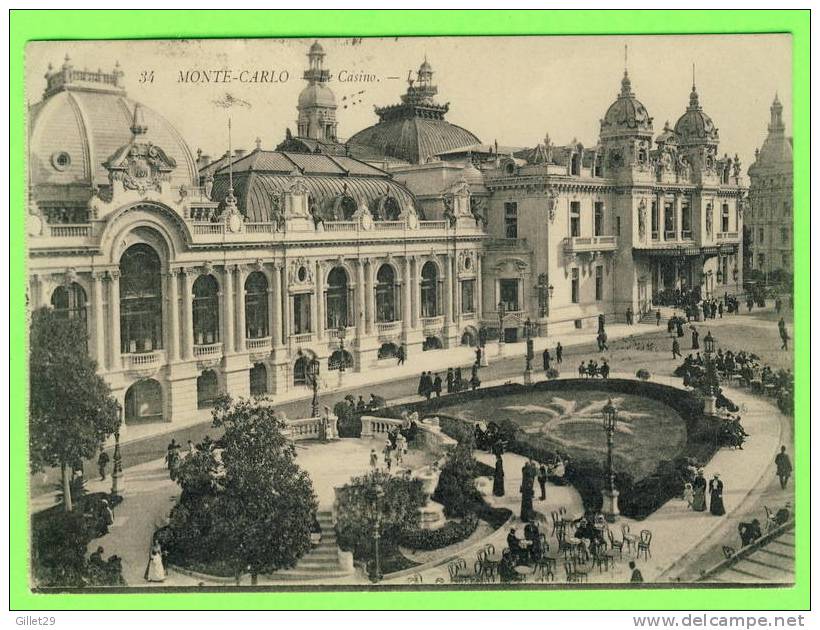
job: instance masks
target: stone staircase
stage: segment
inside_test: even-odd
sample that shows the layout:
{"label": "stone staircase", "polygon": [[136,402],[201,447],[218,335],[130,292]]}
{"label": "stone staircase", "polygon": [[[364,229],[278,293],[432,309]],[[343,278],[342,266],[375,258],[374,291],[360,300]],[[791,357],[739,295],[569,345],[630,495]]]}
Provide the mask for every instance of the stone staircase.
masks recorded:
{"label": "stone staircase", "polygon": [[292,569],[279,571],[268,576],[271,580],[317,581],[337,579],[352,576],[355,572],[352,562],[352,558],[345,552],[340,552],[338,545],[330,511],[318,511],[317,517],[322,533],[322,539],[318,546],[314,548],[302,557]]}

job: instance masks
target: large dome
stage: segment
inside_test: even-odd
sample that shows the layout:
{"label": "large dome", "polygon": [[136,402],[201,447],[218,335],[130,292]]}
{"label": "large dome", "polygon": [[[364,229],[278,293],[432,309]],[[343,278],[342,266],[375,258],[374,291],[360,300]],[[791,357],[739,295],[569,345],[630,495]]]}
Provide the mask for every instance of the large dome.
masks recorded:
{"label": "large dome", "polygon": [[[101,83],[99,89],[80,81],[72,82],[70,78],[55,88],[51,80],[44,100],[30,107],[29,178],[37,200],[80,201],[89,197],[93,188],[109,185],[109,173],[103,164],[133,139],[132,127],[136,103],[125,96],[124,90]],[[198,182],[197,169],[191,151],[175,128],[161,116],[147,107],[140,106],[144,130],[140,140],[158,146],[176,165],[170,174],[170,186],[196,186]]]}
{"label": "large dome", "polygon": [[381,122],[358,132],[349,139],[348,144],[353,155],[358,155],[364,148],[373,152],[413,163],[423,163],[434,156],[447,151],[482,142],[470,131],[441,119],[430,119],[418,117],[395,119]]}
{"label": "large dome", "polygon": [[675,132],[680,144],[712,144],[718,142],[718,131],[712,120],[703,110],[699,104],[698,94],[694,85],[690,94],[689,106],[684,114],[680,117],[675,125]]}
{"label": "large dome", "polygon": [[632,91],[630,80],[626,71],[621,83],[622,87],[617,99],[610,106],[601,121],[601,136],[613,135],[625,132],[629,133],[640,132],[652,133],[652,120],[643,104],[637,99]]}

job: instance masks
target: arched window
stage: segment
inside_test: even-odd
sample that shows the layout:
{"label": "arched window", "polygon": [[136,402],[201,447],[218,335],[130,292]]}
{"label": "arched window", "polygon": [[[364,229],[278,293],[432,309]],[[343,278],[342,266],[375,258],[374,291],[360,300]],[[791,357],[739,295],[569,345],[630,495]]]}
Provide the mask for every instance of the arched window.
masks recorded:
{"label": "arched window", "polygon": [[219,388],[217,375],[214,371],[209,369],[202,372],[197,379],[197,405],[199,409],[212,407],[219,395]]}
{"label": "arched window", "polygon": [[343,363],[346,371],[353,368],[353,357],[347,350],[337,349],[332,353],[328,359],[328,370],[338,370]]}
{"label": "arched window", "polygon": [[376,322],[393,322],[397,320],[397,314],[399,310],[397,302],[399,295],[395,281],[395,273],[393,267],[388,264],[383,264],[377,272],[375,292],[376,302]]}
{"label": "arched window", "polygon": [[336,206],[336,220],[342,220],[347,221],[352,220],[353,216],[357,210],[357,203],[352,197],[345,195],[340,198]]}
{"label": "arched window", "polygon": [[262,363],[255,363],[251,368],[249,372],[250,388],[250,392],[251,396],[262,396],[268,393],[267,374],[266,366]]}
{"label": "arched window", "polygon": [[383,209],[384,217],[383,215],[383,220],[390,221],[396,221],[400,219],[401,210],[399,202],[393,197],[387,197],[384,202]]}
{"label": "arched window", "polygon": [[398,355],[399,347],[394,343],[390,342],[386,342],[381,345],[378,351],[377,355],[378,359],[387,359],[396,357]]}
{"label": "arched window", "polygon": [[125,397],[124,420],[128,424],[163,421],[163,403],[162,390],[159,382],[153,379],[146,379],[134,383],[126,392]]}
{"label": "arched window", "polygon": [[438,271],[436,265],[432,262],[428,262],[422,267],[421,278],[421,303],[422,317],[434,317],[438,315]]}
{"label": "arched window", "polygon": [[82,286],[75,282],[70,283],[72,284],[58,286],[51,295],[51,304],[55,311],[55,314],[66,319],[79,319],[84,322],[87,320],[86,293]]}
{"label": "arched window", "polygon": [[293,381],[294,385],[304,385],[308,384],[308,369],[310,361],[306,356],[301,356],[294,362],[293,371]]}
{"label": "arched window", "polygon": [[269,333],[268,294],[268,282],[263,272],[255,271],[250,274],[246,280],[245,285],[246,334],[246,339],[258,339],[267,337]]}
{"label": "arched window", "polygon": [[128,248],[120,259],[120,301],[121,353],[134,353],[149,352],[162,347],[162,281],[160,260],[155,250],[147,244],[139,243]]}
{"label": "arched window", "polygon": [[344,268],[337,266],[330,271],[328,277],[326,293],[326,327],[330,330],[349,326],[352,322],[352,317],[349,316],[349,305],[351,302],[349,294],[349,286],[347,273]]}
{"label": "arched window", "polygon": [[195,281],[193,287],[193,315],[194,345],[201,345],[213,344],[219,342],[219,308],[218,285],[216,279],[210,275],[201,275]]}

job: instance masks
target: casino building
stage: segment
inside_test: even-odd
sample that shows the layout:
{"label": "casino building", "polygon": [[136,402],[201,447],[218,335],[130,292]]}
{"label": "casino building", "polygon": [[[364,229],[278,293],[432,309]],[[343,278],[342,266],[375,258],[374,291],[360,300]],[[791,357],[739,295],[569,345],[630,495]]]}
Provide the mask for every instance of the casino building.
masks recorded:
{"label": "casino building", "polygon": [[605,113],[597,145],[554,146],[548,139],[531,149],[483,145],[475,135],[445,119],[449,106],[436,104],[432,66],[425,60],[399,104],[377,109],[378,122],[343,142],[337,135],[336,103],[319,42],[309,48],[304,90],[298,97],[296,134],[288,133],[275,150],[233,151],[214,161],[192,152],[168,120],[127,97],[121,70],[91,72],[74,68],[69,60],[48,72],[42,101],[29,108],[29,301],[33,308],[48,306],[87,323],[91,356],[123,405],[125,425],[191,421],[223,391],[238,396],[281,393],[306,386],[309,364],[318,359],[322,385],[335,386],[342,371],[365,371],[393,364],[400,346],[412,357],[476,342],[481,328],[510,342],[521,340],[527,318],[538,335],[591,326],[600,313],[622,318],[627,305],[637,312],[647,309],[654,293],[671,288],[698,288],[707,293],[731,291],[742,281],[737,270],[742,224],[740,161],[717,157],[718,133],[693,87],[685,114],[653,140],[652,120],[624,74],[620,94]]}

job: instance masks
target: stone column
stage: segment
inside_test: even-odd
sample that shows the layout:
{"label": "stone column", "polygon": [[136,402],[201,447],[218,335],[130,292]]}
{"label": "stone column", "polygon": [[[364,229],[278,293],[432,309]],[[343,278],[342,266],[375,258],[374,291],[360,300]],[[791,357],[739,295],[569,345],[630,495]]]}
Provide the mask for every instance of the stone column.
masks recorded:
{"label": "stone column", "polygon": [[100,370],[106,370],[105,332],[104,297],[103,295],[104,285],[104,274],[101,272],[92,272],[93,284],[93,300],[94,350],[94,355]]}
{"label": "stone column", "polygon": [[170,269],[166,275],[167,281],[168,311],[168,326],[166,336],[167,343],[166,344],[168,362],[173,362],[179,359],[180,336],[179,321],[178,273],[177,269]]}
{"label": "stone column", "polygon": [[272,346],[274,349],[282,345],[282,290],[281,269],[278,265],[274,266],[273,275],[273,289],[269,291],[269,314],[271,318],[270,326],[271,330]]}
{"label": "stone column", "polygon": [[677,194],[675,196],[674,208],[675,210],[675,224],[676,240],[680,241],[682,238],[682,200],[681,195]]}
{"label": "stone column", "polygon": [[450,329],[454,322],[453,303],[453,272],[452,257],[449,253],[444,255],[445,283],[444,307],[445,322],[445,326]]}
{"label": "stone column", "polygon": [[109,280],[109,330],[111,331],[109,368],[112,370],[117,370],[121,368],[121,344],[120,321],[120,292],[119,285],[120,271],[117,269],[108,272]]}
{"label": "stone column", "polygon": [[283,313],[283,343],[288,345],[291,332],[291,327],[293,319],[292,314],[292,301],[289,294],[287,280],[287,271],[285,267],[282,267],[281,271],[282,277],[282,291],[281,298]]}
{"label": "stone column", "polygon": [[317,323],[316,327],[317,341],[321,342],[324,341],[326,316],[325,315],[324,277],[324,269],[321,261],[317,261],[315,268],[316,279],[315,284],[316,317]]}
{"label": "stone column", "polygon": [[402,320],[402,326],[405,333],[411,328],[412,320],[412,282],[411,259],[408,257],[404,257],[404,277],[403,284],[402,307],[403,311]]}
{"label": "stone column", "polygon": [[237,352],[244,352],[246,348],[246,321],[245,298],[245,272],[241,264],[235,267],[236,272],[235,299],[235,310],[236,314],[235,329],[235,348]]}
{"label": "stone column", "polygon": [[373,259],[367,259],[366,284],[365,288],[366,304],[365,312],[366,318],[366,333],[371,336],[374,332],[375,312],[375,304],[374,285],[373,280],[375,272]]}
{"label": "stone column", "polygon": [[234,337],[235,333],[234,324],[234,294],[233,275],[234,265],[224,266],[223,273],[223,286],[220,292],[220,302],[222,307],[223,317],[223,332],[222,336],[223,350],[223,354],[229,354],[234,352]]}
{"label": "stone column", "polygon": [[183,327],[182,350],[180,353],[183,359],[189,360],[193,358],[194,333],[193,332],[193,295],[192,288],[194,279],[192,276],[192,269],[182,269],[183,303]]}
{"label": "stone column", "polygon": [[476,301],[474,305],[475,315],[477,324],[480,326],[483,312],[483,287],[482,264],[483,256],[479,255],[476,258],[476,285],[474,298]]}
{"label": "stone column", "polygon": [[356,292],[357,302],[356,325],[357,338],[361,340],[365,333],[365,319],[366,301],[365,294],[366,290],[364,268],[364,261],[360,259],[356,260],[357,286]]}
{"label": "stone column", "polygon": [[420,274],[420,261],[419,257],[413,257],[413,268],[411,282],[411,287],[413,299],[412,310],[412,329],[418,329],[421,310]]}

